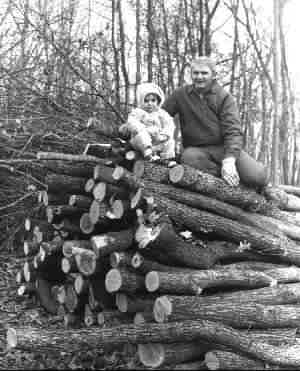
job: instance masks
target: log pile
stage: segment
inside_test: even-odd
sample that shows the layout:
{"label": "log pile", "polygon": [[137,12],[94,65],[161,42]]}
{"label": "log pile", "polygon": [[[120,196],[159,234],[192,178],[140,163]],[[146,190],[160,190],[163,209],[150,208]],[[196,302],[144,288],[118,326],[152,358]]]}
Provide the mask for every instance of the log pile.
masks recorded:
{"label": "log pile", "polygon": [[73,155],[45,152],[36,155],[50,171],[46,177],[47,190],[39,192],[39,202],[43,212],[43,218],[25,220],[24,254],[27,260],[17,273],[18,296],[35,296],[43,307],[61,320],[63,325],[60,333],[31,328],[7,329],[8,347],[38,347],[42,349],[68,349],[74,351],[85,349],[126,349],[131,368],[210,369],[300,369],[300,343],[297,333],[300,321],[300,223],[295,214],[300,210],[300,199],[285,190],[269,186],[263,194],[242,186],[232,188],[219,179],[178,163],[148,162],[138,158],[138,154],[125,147],[117,151],[114,146],[104,150],[98,148],[97,155]]}

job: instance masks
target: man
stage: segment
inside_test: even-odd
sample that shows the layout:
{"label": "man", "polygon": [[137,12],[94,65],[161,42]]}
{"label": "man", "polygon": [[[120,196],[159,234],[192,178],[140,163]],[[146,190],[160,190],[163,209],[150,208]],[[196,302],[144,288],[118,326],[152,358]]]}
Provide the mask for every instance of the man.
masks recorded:
{"label": "man", "polygon": [[234,98],[219,85],[215,78],[215,65],[210,57],[199,57],[191,62],[191,72],[192,84],[177,89],[165,102],[162,107],[172,116],[178,114],[181,128],[183,149],[181,156],[181,162],[187,164],[200,170],[222,178],[231,186],[236,186],[240,183],[259,189],[263,188],[268,183],[268,175],[265,167],[250,156],[242,149],[243,139],[239,114]]}

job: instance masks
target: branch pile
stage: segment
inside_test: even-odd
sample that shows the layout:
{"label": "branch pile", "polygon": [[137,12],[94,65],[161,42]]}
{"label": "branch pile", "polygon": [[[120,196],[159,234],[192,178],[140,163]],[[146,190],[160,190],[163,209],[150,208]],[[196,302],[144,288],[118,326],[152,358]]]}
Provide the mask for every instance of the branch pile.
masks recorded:
{"label": "branch pile", "polygon": [[300,210],[300,198],[279,188],[269,187],[263,195],[242,186],[232,188],[219,179],[181,164],[143,161],[123,143],[119,148],[114,144],[106,148],[99,146],[93,149],[93,155],[76,155],[54,152],[38,152],[37,158],[49,172],[45,177],[46,189],[39,192],[39,218],[25,218],[23,247],[26,261],[17,274],[18,296],[36,296],[43,307],[61,319],[63,325],[60,332],[31,328],[10,328],[7,333],[8,346],[73,351],[88,349],[126,349],[130,367],[190,369],[281,369],[300,368],[300,344],[297,334],[300,318],[300,223],[294,211]]}

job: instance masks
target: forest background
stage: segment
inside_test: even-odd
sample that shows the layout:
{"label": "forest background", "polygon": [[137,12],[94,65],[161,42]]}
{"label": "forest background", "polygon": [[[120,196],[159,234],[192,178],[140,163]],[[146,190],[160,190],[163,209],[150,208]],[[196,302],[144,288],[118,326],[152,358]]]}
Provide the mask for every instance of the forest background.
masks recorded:
{"label": "forest background", "polygon": [[[104,126],[117,126],[125,120],[128,112],[135,103],[136,86],[141,82],[153,81],[161,86],[167,95],[177,87],[189,81],[189,65],[192,58],[198,55],[212,55],[216,60],[219,81],[235,96],[239,105],[246,150],[269,167],[273,183],[298,185],[300,181],[300,142],[299,101],[295,73],[290,67],[296,65],[295,54],[297,47],[293,43],[294,53],[287,47],[288,25],[287,13],[291,15],[297,0],[164,0],[1,0],[0,16],[0,159],[17,159],[33,153],[33,145],[40,138],[64,139],[59,149],[77,151],[74,141],[80,132],[83,136],[88,129]],[[27,197],[30,190],[28,182],[17,191],[15,184],[13,190],[5,173],[0,191],[1,223],[15,217],[15,212],[6,206],[18,206],[19,200]]]}

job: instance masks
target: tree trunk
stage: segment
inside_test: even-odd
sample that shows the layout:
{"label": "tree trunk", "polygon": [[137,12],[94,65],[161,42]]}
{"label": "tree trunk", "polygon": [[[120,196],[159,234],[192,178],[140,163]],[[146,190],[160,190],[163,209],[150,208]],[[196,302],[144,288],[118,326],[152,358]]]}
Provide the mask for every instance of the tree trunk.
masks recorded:
{"label": "tree trunk", "polygon": [[85,186],[86,180],[85,178],[77,177],[72,177],[68,175],[60,174],[48,174],[45,179],[45,183],[47,184],[49,193],[50,192],[52,192],[63,193],[61,192],[81,194],[85,193]]}
{"label": "tree trunk", "polygon": [[113,268],[106,274],[105,283],[106,290],[110,293],[114,292],[121,291],[132,293],[139,291],[144,291],[145,287],[144,277],[139,275],[124,268],[117,269]]}
{"label": "tree trunk", "polygon": [[296,283],[297,284],[284,284],[277,287],[265,288],[250,290],[235,291],[231,293],[216,294],[205,296],[176,296],[166,295],[157,298],[154,305],[154,311],[157,322],[161,322],[171,318],[173,310],[179,315],[179,313],[197,313],[199,308],[210,305],[214,306],[217,302],[217,306],[231,307],[249,304],[276,305],[281,305],[296,304],[298,300],[299,290],[300,285]]}
{"label": "tree trunk", "polygon": [[[208,352],[205,356],[205,363],[209,371],[210,370],[262,370],[267,369],[272,366],[263,362],[263,361],[245,356],[235,353],[227,351],[221,350],[213,350]],[[282,367],[273,364],[271,370],[282,369]]]}
{"label": "tree trunk", "polygon": [[136,232],[136,240],[139,244],[140,248],[146,248],[145,253],[148,249],[151,253],[153,251],[154,257],[156,251],[162,251],[178,265],[184,267],[203,269],[207,269],[211,267],[217,262],[221,260],[247,259],[251,260],[255,259],[260,261],[266,258],[261,255],[253,253],[246,248],[227,242],[215,241],[199,244],[192,243],[185,240],[175,232],[171,223],[161,223],[148,234],[149,229],[145,229],[143,225],[138,228]]}
{"label": "tree trunk", "polygon": [[[300,238],[300,228],[299,226],[284,222],[278,220],[267,216],[252,212],[247,212],[238,207],[198,193],[186,190],[183,193],[180,188],[169,185],[159,184],[155,182],[144,180],[144,187],[140,193],[139,197],[154,195],[158,193],[161,195],[189,206],[199,209],[212,212],[218,215],[232,219],[248,225],[254,226],[264,230],[269,233],[280,236],[284,233],[291,238]],[[136,204],[139,200],[135,200]]]}
{"label": "tree trunk", "polygon": [[131,247],[133,240],[134,236],[134,232],[132,228],[124,230],[117,232],[109,232],[105,234],[99,235],[95,235],[91,237],[91,242],[93,250],[98,258],[106,256],[113,252],[118,251],[124,251]]}
{"label": "tree trunk", "polygon": [[203,211],[195,209],[160,196],[156,196],[155,200],[157,204],[163,212],[168,214],[172,220],[181,226],[183,226],[197,233],[213,234],[225,239],[230,240],[239,244],[242,241],[247,241],[253,250],[262,253],[272,256],[278,256],[283,262],[290,262],[297,265],[300,264],[300,252],[297,244],[293,241],[286,238],[280,238],[266,233],[262,233],[260,229],[252,227]]}
{"label": "tree trunk", "polygon": [[249,271],[233,270],[224,270],[218,269],[216,270],[208,270],[189,272],[166,272],[152,271],[147,274],[145,278],[145,283],[146,289],[150,292],[158,291],[160,293],[178,294],[187,295],[200,295],[204,289],[209,288],[245,288],[249,289],[270,286],[272,287],[277,285],[277,281],[271,277],[264,273],[250,270]]}
{"label": "tree trunk", "polygon": [[89,329],[68,330],[60,331],[58,336],[57,331],[28,328],[18,328],[17,330],[9,328],[7,333],[10,347],[21,347],[30,346],[31,350],[37,347],[40,349],[51,348],[61,349],[60,345],[68,349],[74,347],[74,341],[79,349],[85,349],[87,344],[90,348],[103,347],[114,347],[124,344],[128,342],[133,343],[164,342],[169,343],[202,340],[219,343],[230,347],[235,350],[269,363],[295,367],[300,365],[300,345],[278,347],[257,341],[255,341],[245,334],[228,326],[209,321],[200,320],[198,321],[190,321],[174,322],[163,324],[153,324],[120,326],[112,328],[100,329],[96,327]]}
{"label": "tree trunk", "polygon": [[141,363],[147,367],[154,368],[162,367],[166,365],[174,363],[175,364],[184,362],[189,361],[197,360],[212,348],[212,346],[205,342],[196,341],[198,342],[174,343],[170,344],[154,343],[138,344],[138,356]]}
{"label": "tree trunk", "polygon": [[192,320],[204,319],[207,320],[217,321],[236,328],[243,329],[251,328],[262,329],[286,327],[297,328],[299,321],[298,305],[270,305],[254,303],[250,304],[242,304],[226,303],[204,304],[204,303],[193,306],[189,306],[189,301],[181,306],[177,306],[169,301],[157,300],[154,306],[154,316],[157,322]]}
{"label": "tree trunk", "polygon": [[116,305],[120,312],[124,313],[128,312],[129,313],[135,313],[139,311],[143,311],[147,310],[152,311],[153,309],[154,303],[157,296],[149,295],[151,294],[144,296],[131,296],[123,292],[119,293],[120,292],[116,293]]}

